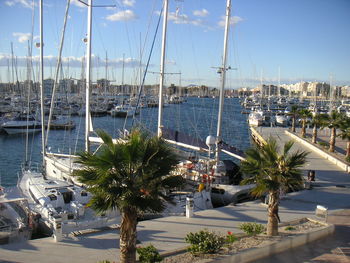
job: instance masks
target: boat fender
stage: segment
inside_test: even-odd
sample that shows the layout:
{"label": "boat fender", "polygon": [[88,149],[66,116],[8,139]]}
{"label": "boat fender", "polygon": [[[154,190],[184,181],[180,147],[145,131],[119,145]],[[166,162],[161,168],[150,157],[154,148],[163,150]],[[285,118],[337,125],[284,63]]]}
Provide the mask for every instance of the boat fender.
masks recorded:
{"label": "boat fender", "polygon": [[205,188],[205,187],[204,183],[200,183],[198,188],[198,192],[202,192]]}
{"label": "boat fender", "polygon": [[207,183],[208,175],[207,174],[203,174],[202,177],[202,181],[203,183]]}

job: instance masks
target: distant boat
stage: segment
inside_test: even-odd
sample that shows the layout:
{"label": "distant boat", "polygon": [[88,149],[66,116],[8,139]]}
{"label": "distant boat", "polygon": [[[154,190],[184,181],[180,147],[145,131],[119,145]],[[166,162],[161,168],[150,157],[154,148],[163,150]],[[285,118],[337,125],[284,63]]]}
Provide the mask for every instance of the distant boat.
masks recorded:
{"label": "distant boat", "polygon": [[132,117],[136,112],[136,108],[128,104],[123,104],[125,105],[118,105],[114,107],[114,108],[110,110],[110,115],[113,117]]}
{"label": "distant boat", "polygon": [[25,114],[19,114],[19,115],[15,117],[11,120],[4,122],[1,126],[4,131],[8,134],[12,135],[13,134],[19,134],[40,132],[41,130],[41,122],[37,120],[34,116]]}
{"label": "distant boat", "polygon": [[[69,119],[69,118],[60,117],[52,120],[50,124],[50,129],[55,130],[71,130],[75,128],[75,124],[74,121]],[[46,122],[45,127],[48,128],[47,126],[48,126]]]}
{"label": "distant boat", "polygon": [[249,112],[248,121],[249,125],[252,126],[258,127],[259,126],[263,125],[264,121],[264,118],[262,112],[258,111],[260,112],[255,111],[250,113]]}
{"label": "distant boat", "polygon": [[277,126],[282,126],[284,127],[288,125],[289,119],[284,113],[277,113],[275,116],[275,121]]}

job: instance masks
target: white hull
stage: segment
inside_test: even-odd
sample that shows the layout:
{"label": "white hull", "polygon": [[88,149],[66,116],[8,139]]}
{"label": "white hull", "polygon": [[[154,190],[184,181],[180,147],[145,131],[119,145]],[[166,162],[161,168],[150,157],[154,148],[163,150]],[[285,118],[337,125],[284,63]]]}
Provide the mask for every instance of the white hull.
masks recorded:
{"label": "white hull", "polygon": [[121,106],[117,106],[113,109],[110,112],[111,116],[114,117],[132,117],[136,112],[136,108],[132,106],[128,105],[123,105]]}
{"label": "white hull", "polygon": [[86,229],[99,228],[120,223],[120,216],[118,211],[111,211],[102,216],[98,216],[91,208],[85,207],[92,195],[82,188],[66,182],[54,179],[44,180],[41,173],[29,171],[24,171],[18,185],[24,197],[28,199],[29,206],[32,211],[41,215],[41,222],[54,233],[56,237],[65,234]]}
{"label": "white hull", "polygon": [[253,112],[249,114],[248,118],[248,122],[250,126],[259,126],[263,125],[264,119],[263,121],[263,117],[260,113],[254,112]]}
{"label": "white hull", "polygon": [[286,126],[288,124],[288,120],[285,116],[281,116],[277,115],[276,118],[276,125],[282,126]]}
{"label": "white hull", "polygon": [[256,119],[248,119],[248,122],[250,126],[256,126],[254,127],[262,126],[263,122],[262,120]]}
{"label": "white hull", "polygon": [[45,166],[46,175],[51,178],[56,178],[56,179],[65,181],[73,183],[77,185],[81,185],[75,177],[71,176],[72,172],[75,170],[80,169],[80,165],[75,163],[75,160],[77,160],[78,156],[73,155],[59,154],[48,153],[45,157]]}
{"label": "white hull", "polygon": [[29,212],[27,200],[20,198],[17,188],[13,187],[4,189],[0,185],[0,244],[4,244],[25,241],[30,239],[32,230],[29,225]]}
{"label": "white hull", "polygon": [[7,134],[11,135],[18,134],[24,134],[28,132],[28,133],[32,133],[41,132],[41,127],[31,128],[27,129],[27,127],[19,127],[15,128],[9,127],[3,127],[3,128]]}

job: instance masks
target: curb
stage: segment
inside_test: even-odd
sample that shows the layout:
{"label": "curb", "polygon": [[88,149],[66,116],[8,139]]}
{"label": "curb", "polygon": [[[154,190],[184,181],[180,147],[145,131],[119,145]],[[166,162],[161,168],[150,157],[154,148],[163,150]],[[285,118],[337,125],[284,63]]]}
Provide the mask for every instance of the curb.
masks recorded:
{"label": "curb", "polygon": [[[251,248],[233,255],[223,256],[225,258],[218,258],[214,260],[202,261],[203,262],[233,263],[240,263],[249,262],[270,256],[274,254],[278,253],[294,248],[298,247],[307,243],[311,242],[329,235],[333,233],[335,228],[334,224],[329,224],[323,228],[316,231],[303,234],[292,237],[289,237],[284,240],[262,247],[256,248]],[[324,225],[324,222],[317,222]]]}
{"label": "curb", "polygon": [[350,173],[350,166],[346,163],[344,161],[340,160],[337,158],[320,149],[316,146],[294,134],[286,130],[285,129],[285,133],[292,138],[306,146],[315,152],[319,154],[336,165],[343,170],[349,173]]}
{"label": "curb", "polygon": [[266,142],[266,141],[259,133],[254,127],[250,126],[249,129],[250,127],[251,135],[252,139],[259,145],[262,146],[267,143]]}
{"label": "curb", "polygon": [[[305,219],[309,221],[317,223],[324,226],[322,228],[312,232],[313,231],[303,234],[295,235],[295,236],[286,238],[285,240],[279,241],[263,247],[257,247],[248,249],[234,254],[228,255],[223,255],[216,258],[203,259],[198,262],[205,263],[213,262],[224,263],[240,263],[249,262],[276,254],[305,244],[327,236],[333,233],[335,229],[335,226],[312,218],[302,218],[287,222],[278,225],[280,226],[278,227],[292,225],[300,222]],[[161,257],[168,257],[188,252],[186,248],[181,248],[176,250],[160,253]],[[240,237],[247,236],[244,233],[240,233],[235,236]]]}

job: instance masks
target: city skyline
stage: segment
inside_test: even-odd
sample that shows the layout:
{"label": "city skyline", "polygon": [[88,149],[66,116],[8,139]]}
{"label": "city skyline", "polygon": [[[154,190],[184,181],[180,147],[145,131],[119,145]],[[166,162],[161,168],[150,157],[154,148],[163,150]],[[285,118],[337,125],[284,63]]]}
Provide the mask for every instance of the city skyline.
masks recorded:
{"label": "city skyline", "polygon": [[[350,53],[350,35],[347,31],[350,25],[350,18],[346,15],[350,9],[350,2],[345,0],[329,1],[325,0],[295,1],[260,0],[232,1],[231,23],[229,45],[228,65],[238,70],[228,71],[227,88],[253,87],[261,81],[265,83],[294,83],[300,81],[332,81],[333,85],[349,85]],[[94,5],[105,5],[109,7],[93,7],[93,35],[92,39],[93,69],[93,79],[105,78],[106,54],[108,69],[107,77],[117,84],[122,83],[122,69],[124,63],[124,83],[135,84],[139,83],[140,50],[142,50],[142,64],[144,69],[150,50],[163,1],[159,0],[94,0]],[[174,84],[188,85],[192,84],[219,87],[220,79],[214,67],[220,66],[223,46],[223,29],[226,0],[176,0],[169,0],[169,10],[166,67],[165,72],[182,74],[166,75],[166,85]],[[39,29],[38,16],[38,1],[26,0],[1,0],[1,14],[0,75],[2,83],[13,79],[26,80],[28,41],[38,42]],[[85,46],[83,39],[86,33],[86,24],[87,8],[77,0],[71,0],[71,4],[63,52],[63,78],[80,78]],[[45,78],[53,77],[63,23],[66,1],[44,1],[44,38]],[[162,24],[161,22],[150,63],[149,71],[154,72],[147,75],[146,84],[157,83],[159,68]],[[39,50],[33,47],[33,60],[37,61]],[[14,48],[14,61],[11,55],[11,41]],[[17,64],[17,72],[11,69]],[[34,24],[31,23],[34,9]],[[34,62],[34,72],[38,71]]]}

